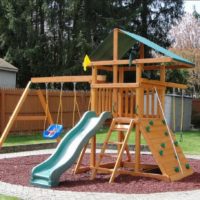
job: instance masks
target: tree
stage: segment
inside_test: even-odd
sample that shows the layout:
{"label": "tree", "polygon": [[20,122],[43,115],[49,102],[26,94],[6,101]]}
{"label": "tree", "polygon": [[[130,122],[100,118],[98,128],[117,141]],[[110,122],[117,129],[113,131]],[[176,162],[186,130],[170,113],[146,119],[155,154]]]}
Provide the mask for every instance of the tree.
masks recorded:
{"label": "tree", "polygon": [[[84,73],[81,67],[82,60],[86,52],[91,53],[107,35],[113,28],[117,27],[131,31],[146,37],[165,47],[169,45],[169,40],[166,36],[170,26],[176,18],[180,18],[183,12],[183,1],[181,0],[123,0],[64,0],[0,0],[0,55],[19,68],[18,79],[18,83],[22,88],[32,76],[47,76],[69,74],[67,75]],[[149,52],[147,48],[146,55],[149,56]]]}
{"label": "tree", "polygon": [[169,38],[171,39],[172,43],[172,51],[190,60],[195,63],[195,68],[191,70],[190,71],[190,75],[188,81],[188,83],[191,88],[191,90],[194,90],[196,94],[200,93],[200,86],[199,82],[200,74],[200,21],[198,18],[199,14],[194,10],[194,14],[185,14],[181,20],[177,21],[176,25],[172,26],[172,27],[169,33]]}
{"label": "tree", "polygon": [[169,38],[171,38],[173,48],[177,48],[181,49],[186,48],[194,49],[195,48],[200,48],[200,22],[191,14],[185,14],[181,20],[176,23],[176,25],[172,26],[172,27],[169,33]]}

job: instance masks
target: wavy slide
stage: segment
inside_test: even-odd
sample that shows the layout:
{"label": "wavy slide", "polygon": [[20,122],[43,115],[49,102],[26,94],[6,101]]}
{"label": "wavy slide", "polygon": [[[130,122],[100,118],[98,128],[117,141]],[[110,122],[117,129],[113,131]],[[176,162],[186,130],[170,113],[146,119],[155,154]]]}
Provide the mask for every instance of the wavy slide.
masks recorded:
{"label": "wavy slide", "polygon": [[77,124],[77,125],[70,130],[63,138],[53,154],[45,161],[33,168],[30,182],[34,185],[37,185],[45,187],[51,187],[59,185],[59,179],[62,174],[73,165],[78,158],[83,148],[88,142],[91,137],[95,135],[97,131],[103,123],[107,119],[111,118],[111,112],[103,112],[98,118],[95,112],[87,111],[83,116]]}

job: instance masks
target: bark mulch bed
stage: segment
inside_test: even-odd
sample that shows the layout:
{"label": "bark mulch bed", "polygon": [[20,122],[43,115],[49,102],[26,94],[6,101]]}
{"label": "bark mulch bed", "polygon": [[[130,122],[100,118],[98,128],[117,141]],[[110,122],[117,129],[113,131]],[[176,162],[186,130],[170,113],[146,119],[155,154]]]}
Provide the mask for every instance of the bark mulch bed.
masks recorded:
{"label": "bark mulch bed", "polygon": [[[72,175],[72,169],[68,170],[61,176],[60,181],[60,185],[52,189],[58,190],[86,192],[104,192],[127,193],[152,193],[159,192],[180,191],[200,189],[200,161],[198,160],[190,159],[190,164],[194,170],[194,174],[179,181],[175,182],[167,182],[156,180],[149,178],[135,177],[124,175],[119,176],[116,178],[114,183],[110,184],[108,182],[110,175],[97,175],[97,179],[92,181],[88,179],[90,179],[90,172],[76,175]],[[38,156],[30,156],[15,158],[4,159],[0,159],[0,181],[15,184],[26,186],[32,186],[29,184],[29,180],[32,168],[46,159],[50,155],[42,155]],[[154,163],[152,156],[144,155],[142,158],[144,162],[149,163]],[[87,154],[85,161],[90,159]]]}

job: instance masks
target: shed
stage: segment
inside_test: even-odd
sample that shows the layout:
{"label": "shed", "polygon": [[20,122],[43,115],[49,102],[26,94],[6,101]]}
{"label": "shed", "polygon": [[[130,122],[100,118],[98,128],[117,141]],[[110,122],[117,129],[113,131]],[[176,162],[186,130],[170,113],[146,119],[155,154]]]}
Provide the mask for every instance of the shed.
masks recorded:
{"label": "shed", "polygon": [[18,72],[18,68],[15,67],[11,64],[4,60],[5,59],[0,58],[0,87],[3,88],[15,88],[16,86],[16,73]]}

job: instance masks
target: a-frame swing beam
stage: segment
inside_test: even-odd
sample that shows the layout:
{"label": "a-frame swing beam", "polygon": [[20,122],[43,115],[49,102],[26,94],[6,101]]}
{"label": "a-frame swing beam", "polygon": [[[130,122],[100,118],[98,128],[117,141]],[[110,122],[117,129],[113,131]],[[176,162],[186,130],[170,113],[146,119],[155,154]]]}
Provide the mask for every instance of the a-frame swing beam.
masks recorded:
{"label": "a-frame swing beam", "polygon": [[[77,83],[78,82],[89,82],[89,84],[92,80],[92,76],[88,75],[90,76],[63,76],[47,77],[35,77],[31,78],[31,82],[34,83],[68,83],[66,82],[70,83],[75,82]],[[106,76],[102,75],[98,75],[97,77],[97,81],[100,82],[105,82],[106,80]]]}
{"label": "a-frame swing beam", "polygon": [[13,124],[22,106],[30,90],[31,81],[29,81],[25,89],[16,106],[6,126],[1,136],[0,141],[0,148],[1,148],[4,142],[7,137],[7,134],[8,136],[10,130],[11,130]]}
{"label": "a-frame swing beam", "polygon": [[[29,81],[25,89],[16,106],[1,136],[0,141],[0,148],[1,148],[10,131],[12,127],[14,122],[17,120],[24,120],[24,116],[18,116],[18,114],[30,90],[30,85],[33,83],[49,83],[68,82],[89,82],[89,84],[92,80],[92,76],[58,76],[54,77],[35,77],[31,78],[31,81]],[[53,123],[53,120],[49,111],[49,109],[46,114],[46,102],[41,90],[38,90],[37,92],[40,102],[45,113],[47,117],[48,122],[51,124]],[[33,116],[29,116],[25,119],[28,120],[28,119],[31,120],[43,119],[45,117],[43,116]],[[100,82],[105,82],[106,78],[106,76],[100,75],[97,76],[97,81]]]}

